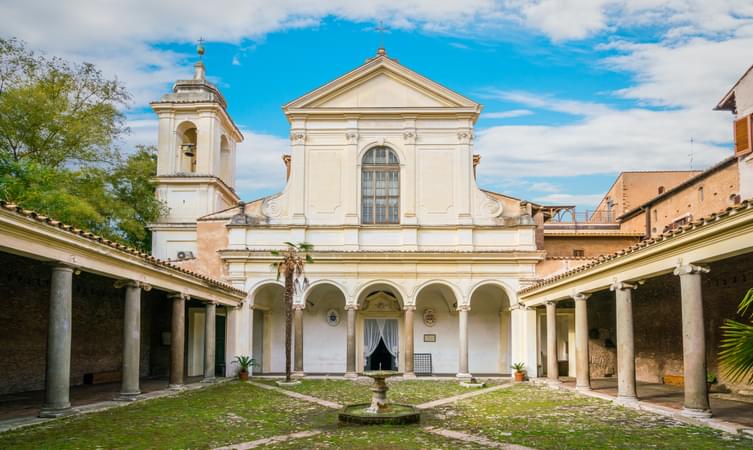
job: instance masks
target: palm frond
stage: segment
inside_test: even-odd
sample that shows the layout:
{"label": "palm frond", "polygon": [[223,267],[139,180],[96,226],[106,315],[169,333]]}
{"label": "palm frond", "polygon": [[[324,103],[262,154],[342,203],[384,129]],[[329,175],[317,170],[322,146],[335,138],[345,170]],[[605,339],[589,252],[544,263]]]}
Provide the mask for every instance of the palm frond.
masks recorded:
{"label": "palm frond", "polygon": [[289,247],[296,248],[296,245],[291,242],[286,241],[286,242],[283,243]]}
{"label": "palm frond", "polygon": [[308,252],[313,250],[313,244],[312,244],[304,242],[298,244],[297,248],[302,251]]}
{"label": "palm frond", "polygon": [[[738,309],[738,314],[745,315],[747,311],[753,304],[753,287],[747,291],[745,296],[741,302]],[[751,314],[751,318],[753,318],[753,311]]]}
{"label": "palm frond", "polygon": [[314,259],[313,258],[310,254],[306,253],[305,255],[305,259],[307,263],[314,263]]}
{"label": "palm frond", "polygon": [[271,250],[270,252],[272,256],[279,256],[281,255],[280,251],[276,250]]}
{"label": "palm frond", "polygon": [[[722,326],[723,336],[720,345],[719,361],[723,373],[733,382],[738,382],[744,380],[749,384],[753,383],[753,322],[750,324],[743,323],[732,320],[726,320]],[[746,298],[750,296],[750,290]]]}

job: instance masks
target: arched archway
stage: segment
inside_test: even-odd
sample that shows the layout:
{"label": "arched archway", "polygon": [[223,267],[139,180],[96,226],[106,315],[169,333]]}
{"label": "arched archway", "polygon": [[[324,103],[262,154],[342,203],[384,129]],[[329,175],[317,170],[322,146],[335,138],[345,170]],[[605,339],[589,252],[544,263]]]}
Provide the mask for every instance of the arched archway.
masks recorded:
{"label": "arched archway", "polygon": [[285,324],[283,302],[284,287],[279,281],[270,281],[257,284],[251,291],[250,296],[253,307],[252,357],[256,360],[258,366],[254,368],[254,372],[265,373],[279,373],[284,371],[285,358],[284,345],[284,332]]}
{"label": "arched archway", "polygon": [[197,127],[193,122],[187,121],[183,121],[176,129],[176,141],[177,147],[176,152],[178,172],[187,173],[195,173],[197,169],[197,157],[198,153],[197,142]]}
{"label": "arched archway", "polygon": [[[415,301],[416,310],[414,317],[414,353],[421,355],[431,355],[431,371],[435,374],[455,374],[458,370],[458,317],[457,308],[459,301],[456,287],[446,282],[439,280],[433,280],[423,284],[416,290]],[[423,372],[426,368],[420,366],[426,363],[426,357],[418,357],[419,365],[413,369],[419,373]]]}
{"label": "arched archway", "polygon": [[304,294],[305,309],[303,311],[303,369],[306,374],[340,374],[346,372],[346,360],[347,328],[345,307],[346,301],[345,293],[337,283],[325,280],[321,280],[313,283]]}
{"label": "arched archway", "polygon": [[234,175],[233,172],[233,164],[232,151],[230,143],[225,135],[222,135],[220,143],[220,155],[219,178],[228,185],[232,187],[234,183],[233,182]]}
{"label": "arched archway", "polygon": [[511,357],[511,314],[509,309],[511,304],[506,284],[493,280],[489,280],[477,284],[471,291],[470,298],[471,309],[469,313],[468,324],[469,369],[474,375],[492,374],[497,375],[510,373]]}
{"label": "arched archway", "polygon": [[355,326],[356,370],[401,370],[405,365],[405,338],[403,306],[405,302],[405,296],[402,288],[390,281],[384,280],[374,280],[364,285],[357,293],[358,311]]}

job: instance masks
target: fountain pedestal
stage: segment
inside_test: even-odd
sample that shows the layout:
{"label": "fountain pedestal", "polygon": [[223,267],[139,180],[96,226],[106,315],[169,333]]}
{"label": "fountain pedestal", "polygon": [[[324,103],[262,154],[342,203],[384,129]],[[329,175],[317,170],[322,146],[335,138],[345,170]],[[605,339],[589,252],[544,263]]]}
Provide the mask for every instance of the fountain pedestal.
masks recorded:
{"label": "fountain pedestal", "polygon": [[362,374],[373,379],[374,383],[371,389],[372,393],[372,399],[370,404],[356,404],[347,406],[339,413],[339,421],[344,422],[363,424],[405,424],[416,423],[420,421],[420,414],[416,408],[410,405],[390,403],[387,397],[387,392],[389,389],[386,383],[386,379],[393,376],[401,375],[400,373],[392,371],[383,371],[378,371],[366,372]]}

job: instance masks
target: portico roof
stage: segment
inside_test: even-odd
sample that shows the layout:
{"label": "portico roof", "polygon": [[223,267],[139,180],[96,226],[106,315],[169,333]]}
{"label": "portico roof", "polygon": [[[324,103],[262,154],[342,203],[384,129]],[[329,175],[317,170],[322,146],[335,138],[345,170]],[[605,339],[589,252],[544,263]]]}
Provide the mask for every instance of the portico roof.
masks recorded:
{"label": "portico roof", "polygon": [[193,298],[235,306],[246,298],[246,292],[231,285],[157,258],[148,253],[135,249],[53,219],[44,215],[0,200],[0,250],[34,259],[62,264],[115,279],[139,281],[165,291],[185,294]]}
{"label": "portico roof", "polygon": [[637,281],[671,272],[679,264],[702,264],[746,253],[753,252],[753,198],[739,204],[695,221],[677,229],[665,233],[657,238],[646,240],[609,255],[600,258],[560,274],[552,276],[519,291],[519,298],[525,305],[530,306],[565,299],[576,293],[592,293],[607,288],[615,281],[626,282]]}

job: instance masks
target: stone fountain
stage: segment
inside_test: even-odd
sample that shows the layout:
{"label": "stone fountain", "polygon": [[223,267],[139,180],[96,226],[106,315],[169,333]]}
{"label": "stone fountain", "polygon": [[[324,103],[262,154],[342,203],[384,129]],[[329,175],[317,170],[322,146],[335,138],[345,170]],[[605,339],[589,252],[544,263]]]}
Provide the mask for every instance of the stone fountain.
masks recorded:
{"label": "stone fountain", "polygon": [[372,393],[371,403],[354,404],[346,406],[339,414],[339,421],[344,422],[362,424],[407,424],[420,422],[420,412],[413,406],[388,402],[387,393],[389,389],[386,383],[386,378],[403,375],[395,371],[380,370],[376,371],[364,372],[363,375],[372,378],[374,382],[371,389]]}

